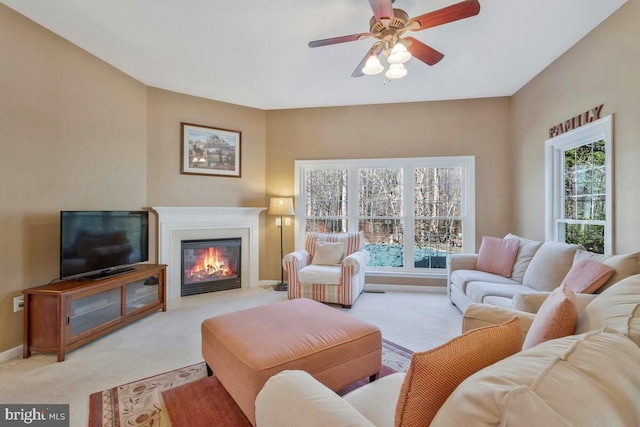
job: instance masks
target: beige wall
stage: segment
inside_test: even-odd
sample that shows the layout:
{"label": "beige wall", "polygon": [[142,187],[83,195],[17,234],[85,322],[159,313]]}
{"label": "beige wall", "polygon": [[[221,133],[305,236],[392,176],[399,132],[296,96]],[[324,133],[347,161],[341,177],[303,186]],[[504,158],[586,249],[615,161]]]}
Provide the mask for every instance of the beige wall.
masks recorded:
{"label": "beige wall", "polygon": [[22,343],[22,312],[13,313],[12,300],[25,288],[44,284],[59,276],[59,211],[80,209],[139,209],[146,204],[147,174],[147,126],[146,87],[140,83],[4,6],[0,5],[0,176],[0,273],[0,353]]}
{"label": "beige wall", "polygon": [[[503,235],[511,230],[511,196],[509,130],[509,98],[490,98],[486,99],[397,104],[268,111],[267,116],[267,196],[290,196],[294,194],[294,161],[310,159],[411,157],[476,155],[476,186],[477,246],[482,235]],[[269,277],[279,274],[279,234],[272,221],[267,221],[268,247],[274,249],[266,256],[270,271]],[[293,249],[293,230],[285,226],[285,253]]]}
{"label": "beige wall", "polygon": [[640,181],[640,74],[640,31],[637,20],[640,15],[640,2],[630,1],[513,96],[511,114],[515,189],[514,198],[514,231],[530,238],[544,239],[544,145],[550,127],[603,103],[602,117],[613,113],[614,155],[614,254],[640,250],[640,222],[637,217],[640,210],[640,193],[637,188]]}
{"label": "beige wall", "polygon": [[[149,206],[171,206],[266,207],[265,196],[266,111],[186,95],[150,87],[148,91],[148,183],[147,192]],[[181,122],[241,131],[241,178],[189,175],[180,175],[181,131]],[[264,276],[266,265],[263,248],[265,243],[263,222],[265,213],[261,217],[260,255],[260,277]],[[151,234],[150,248],[155,248],[155,233]]]}
{"label": "beige wall", "polygon": [[[23,289],[47,283],[59,275],[59,211],[91,209],[138,209],[148,206],[265,206],[266,111],[260,110],[149,88],[3,5],[0,5],[0,57],[3,65],[0,69],[0,146],[2,150],[0,157],[0,200],[4,201],[0,215],[0,270],[2,277],[0,288],[0,353],[22,343],[22,312],[12,313],[12,301]],[[182,121],[242,131],[242,178],[229,178],[180,175],[180,125]],[[152,220],[151,248],[155,248],[155,224]],[[265,238],[261,235],[260,245],[262,257]],[[156,252],[151,249],[151,260],[156,260]]]}

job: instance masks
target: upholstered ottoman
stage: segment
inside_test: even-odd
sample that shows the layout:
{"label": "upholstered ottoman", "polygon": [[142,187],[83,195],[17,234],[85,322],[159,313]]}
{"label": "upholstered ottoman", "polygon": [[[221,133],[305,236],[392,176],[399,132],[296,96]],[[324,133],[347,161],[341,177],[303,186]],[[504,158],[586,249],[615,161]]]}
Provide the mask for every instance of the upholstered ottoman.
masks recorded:
{"label": "upholstered ottoman", "polygon": [[294,369],[307,371],[320,382],[335,391],[364,378],[375,379],[381,368],[381,333],[377,327],[321,303],[305,298],[280,302],[221,315],[207,319],[202,324],[202,353],[205,361],[251,422],[255,426],[255,398],[268,378],[283,370]]}

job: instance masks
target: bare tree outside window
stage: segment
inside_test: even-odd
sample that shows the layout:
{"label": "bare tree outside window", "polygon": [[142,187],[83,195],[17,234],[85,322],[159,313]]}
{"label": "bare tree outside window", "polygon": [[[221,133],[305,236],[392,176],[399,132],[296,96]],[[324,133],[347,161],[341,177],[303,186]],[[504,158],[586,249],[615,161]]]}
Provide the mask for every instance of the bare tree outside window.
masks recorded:
{"label": "bare tree outside window", "polygon": [[344,232],[348,231],[347,214],[348,192],[348,175],[346,170],[332,169],[326,170],[315,170],[307,171],[305,182],[306,204],[305,208],[306,216],[306,231],[321,232]]}
{"label": "bare tree outside window", "polygon": [[365,247],[371,255],[368,265],[382,267],[402,267],[404,254],[404,235],[402,222],[403,192],[403,174],[400,168],[378,168],[376,169],[359,169],[358,185],[359,189],[359,230],[364,232],[366,243]]}
{"label": "bare tree outside window", "polygon": [[452,253],[462,253],[464,244],[473,247],[474,240],[463,239],[464,227],[470,227],[473,231],[473,175],[474,161],[472,157],[449,157],[445,158],[433,158],[296,161],[300,191],[300,224],[302,232],[363,232],[365,239],[365,248],[371,253],[367,268],[376,269],[400,269],[409,271],[419,269],[446,269],[446,256]]}
{"label": "bare tree outside window", "polygon": [[415,245],[414,256],[416,268],[446,268],[446,255],[453,253],[461,253],[462,244],[461,200],[462,188],[462,168],[415,168],[415,214]]}

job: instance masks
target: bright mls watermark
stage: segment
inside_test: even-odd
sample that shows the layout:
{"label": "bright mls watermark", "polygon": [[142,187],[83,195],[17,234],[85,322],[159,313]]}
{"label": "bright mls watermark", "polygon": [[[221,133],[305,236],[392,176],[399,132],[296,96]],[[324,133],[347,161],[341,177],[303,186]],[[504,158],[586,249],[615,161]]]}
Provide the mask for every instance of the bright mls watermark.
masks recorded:
{"label": "bright mls watermark", "polygon": [[24,426],[45,427],[69,427],[69,404],[0,404],[0,427]]}

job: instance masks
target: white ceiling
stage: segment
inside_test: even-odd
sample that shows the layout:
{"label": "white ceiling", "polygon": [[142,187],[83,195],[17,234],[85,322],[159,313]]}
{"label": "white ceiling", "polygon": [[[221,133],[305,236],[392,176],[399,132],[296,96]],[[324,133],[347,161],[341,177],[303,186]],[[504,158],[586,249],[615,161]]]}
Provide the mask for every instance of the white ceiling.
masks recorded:
{"label": "white ceiling", "polygon": [[[366,32],[372,13],[367,0],[73,0],[0,0],[1,2],[147,85],[187,94],[263,109],[275,109],[405,102],[502,96],[509,97],[627,1],[620,0],[481,0],[480,15],[422,31],[407,33],[446,54],[441,62],[431,67],[415,59],[407,62],[408,76],[385,85],[383,74],[356,78],[349,76],[374,42],[370,39],[311,49],[306,44],[312,40]],[[398,0],[393,4],[413,17],[456,3],[458,0]]]}

